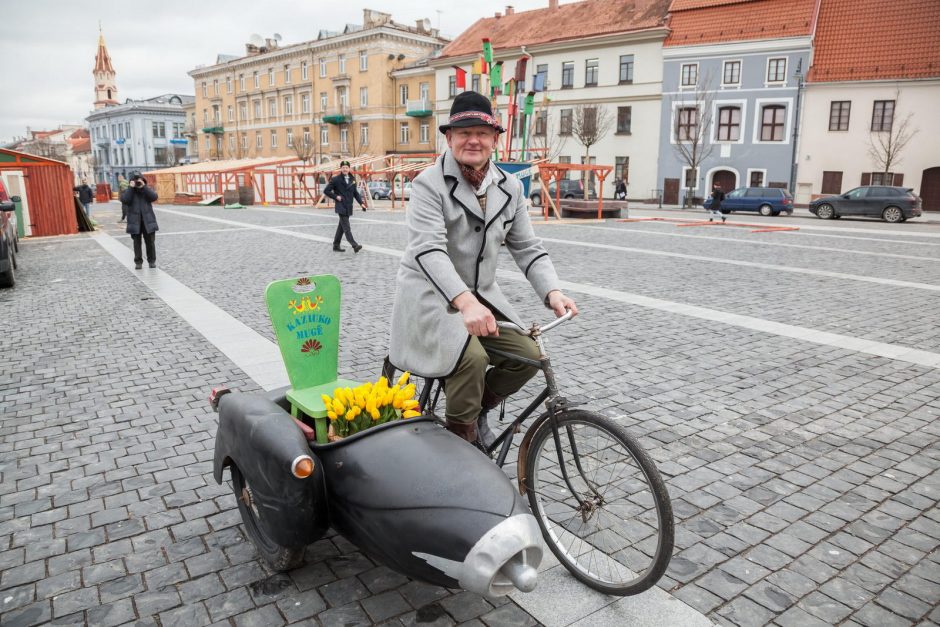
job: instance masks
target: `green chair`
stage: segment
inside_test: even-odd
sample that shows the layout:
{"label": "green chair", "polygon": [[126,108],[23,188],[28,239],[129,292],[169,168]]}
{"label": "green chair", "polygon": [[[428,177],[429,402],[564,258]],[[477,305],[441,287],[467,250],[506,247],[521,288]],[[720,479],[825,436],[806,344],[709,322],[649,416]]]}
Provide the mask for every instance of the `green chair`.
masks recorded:
{"label": "green chair", "polygon": [[357,387],[359,382],[338,378],[337,373],[338,367],[341,291],[339,280],[331,274],[274,281],[265,290],[265,300],[291,386],[286,396],[291,405],[292,416],[300,420],[303,414],[313,419],[318,443],[327,444],[328,420],[322,394],[332,395],[336,387]]}

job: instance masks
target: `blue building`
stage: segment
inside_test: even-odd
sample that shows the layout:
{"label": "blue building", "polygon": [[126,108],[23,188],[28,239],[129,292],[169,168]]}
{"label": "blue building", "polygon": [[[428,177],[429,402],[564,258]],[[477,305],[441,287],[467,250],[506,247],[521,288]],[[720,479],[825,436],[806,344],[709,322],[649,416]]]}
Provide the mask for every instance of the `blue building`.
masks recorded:
{"label": "blue building", "polygon": [[796,0],[784,4],[760,0],[714,5],[691,3],[692,9],[673,8],[670,23],[671,32],[663,46],[663,91],[658,176],[664,191],[662,200],[668,204],[683,203],[687,195],[697,200],[707,196],[715,182],[726,192],[744,186],[790,187],[803,74],[809,67],[816,7],[814,0]]}

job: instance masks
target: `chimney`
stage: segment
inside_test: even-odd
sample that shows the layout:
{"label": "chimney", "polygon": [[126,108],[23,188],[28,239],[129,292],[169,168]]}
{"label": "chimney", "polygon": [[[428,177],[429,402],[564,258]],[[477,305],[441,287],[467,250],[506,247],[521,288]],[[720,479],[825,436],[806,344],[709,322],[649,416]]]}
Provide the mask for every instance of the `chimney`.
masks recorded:
{"label": "chimney", "polygon": [[495,12],[494,17],[497,18],[501,18],[502,16],[503,15],[499,12]]}
{"label": "chimney", "polygon": [[549,9],[557,9],[559,6],[559,0],[549,0]]}
{"label": "chimney", "polygon": [[510,5],[507,5],[505,9],[505,16],[509,16],[514,14],[514,7]]}

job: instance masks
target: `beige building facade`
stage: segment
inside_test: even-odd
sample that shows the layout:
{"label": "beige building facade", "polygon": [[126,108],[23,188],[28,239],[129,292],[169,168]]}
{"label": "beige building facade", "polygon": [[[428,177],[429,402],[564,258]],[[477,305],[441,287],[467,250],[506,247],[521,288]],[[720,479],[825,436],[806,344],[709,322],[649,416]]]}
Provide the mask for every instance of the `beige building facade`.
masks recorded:
{"label": "beige building facade", "polygon": [[253,37],[243,57],[220,56],[217,64],[188,72],[195,82],[195,123],[190,135],[197,147],[199,160],[269,157],[300,158],[315,162],[367,154],[377,155],[400,152],[427,152],[420,140],[427,134],[427,148],[434,147],[430,124],[433,115],[434,87],[433,72],[422,63],[446,44],[426,18],[409,27],[392,21],[390,14],[364,9],[363,25],[349,25],[341,32],[321,31],[315,40],[283,47],[276,40]]}

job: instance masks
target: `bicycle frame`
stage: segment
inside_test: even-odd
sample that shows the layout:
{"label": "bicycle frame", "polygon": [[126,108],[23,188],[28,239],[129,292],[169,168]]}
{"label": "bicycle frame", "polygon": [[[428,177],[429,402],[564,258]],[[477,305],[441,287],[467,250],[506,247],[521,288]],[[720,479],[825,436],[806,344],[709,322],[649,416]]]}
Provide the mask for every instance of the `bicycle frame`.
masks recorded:
{"label": "bicycle frame", "polygon": [[[495,461],[501,469],[504,465],[515,435],[521,430],[521,426],[535,411],[541,403],[545,401],[546,411],[535,422],[530,429],[541,423],[546,416],[551,423],[559,464],[563,478],[569,491],[578,501],[578,510],[583,512],[590,510],[570,481],[564,460],[557,418],[557,414],[573,405],[558,392],[554,372],[542,338],[543,333],[571,318],[571,312],[541,327],[535,322],[530,329],[525,330],[511,322],[498,322],[499,327],[515,331],[533,338],[539,350],[539,361],[533,360],[516,354],[494,349],[488,351],[516,362],[538,368],[544,375],[547,385],[529,404],[496,438],[493,444],[484,451],[491,457],[498,450],[499,452]],[[427,379],[419,398],[419,406],[433,410],[437,404],[444,379]],[[582,467],[573,435],[569,427],[567,434],[578,473],[597,498],[602,498],[594,485],[587,477]],[[505,414],[505,404],[503,402],[500,412],[500,422]],[[438,384],[431,404],[431,392],[435,382]]]}

